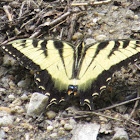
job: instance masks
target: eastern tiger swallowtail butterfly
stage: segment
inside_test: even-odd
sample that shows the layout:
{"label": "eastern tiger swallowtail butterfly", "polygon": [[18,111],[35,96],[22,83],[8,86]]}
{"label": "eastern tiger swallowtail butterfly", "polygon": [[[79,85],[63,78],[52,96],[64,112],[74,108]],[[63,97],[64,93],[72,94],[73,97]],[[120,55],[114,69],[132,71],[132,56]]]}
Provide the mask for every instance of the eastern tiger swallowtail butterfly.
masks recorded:
{"label": "eastern tiger swallowtail butterfly", "polygon": [[12,41],[1,47],[2,50],[7,53],[11,56],[16,59],[27,68],[35,71],[35,79],[38,86],[40,88],[43,90],[43,93],[50,96],[50,102],[59,102],[64,100],[70,95],[75,95],[80,94],[80,101],[81,105],[87,104],[93,111],[93,97],[97,95],[103,91],[106,87],[105,85],[113,73],[113,72],[117,70],[122,66],[126,65],[130,62],[132,62],[136,59],[139,59],[140,53],[140,40],[126,40],[106,41],[88,45],[86,47],[84,43],[81,43],[77,46],[73,46],[72,44],[65,42],[57,40],[30,39],[21,39]]}

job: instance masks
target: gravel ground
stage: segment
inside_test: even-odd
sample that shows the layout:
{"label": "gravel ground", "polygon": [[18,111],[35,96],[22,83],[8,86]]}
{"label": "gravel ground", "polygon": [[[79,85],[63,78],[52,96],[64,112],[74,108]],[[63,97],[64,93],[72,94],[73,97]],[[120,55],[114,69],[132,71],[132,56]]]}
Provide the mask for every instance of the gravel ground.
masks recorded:
{"label": "gravel ground", "polygon": [[[81,111],[85,108],[81,108],[76,98],[73,102],[64,103],[46,108],[46,104],[48,103],[48,98],[39,93],[33,79],[33,72],[30,71],[21,66],[14,60],[2,52],[0,52],[0,113],[0,139],[9,140],[71,140],[92,140],[94,136],[99,140],[112,140],[124,138],[125,139],[139,140],[140,136],[140,105],[137,101],[108,110],[98,111],[98,114]],[[110,2],[97,5],[93,5],[88,1],[76,1],[74,5],[73,1],[63,1],[65,0],[56,1],[52,0],[48,1],[31,0],[27,1],[21,0],[0,0],[0,43],[9,40],[28,37],[43,38],[54,38],[68,41],[76,45],[84,34],[84,40],[87,44],[92,43],[97,41],[123,39],[131,39],[135,38],[140,39],[140,0],[113,0]],[[139,70],[134,65],[130,65],[126,68],[123,68],[119,71],[115,72],[111,83],[107,91],[107,93],[111,92],[111,102],[110,100],[110,96],[106,98],[106,93],[100,97],[95,102],[95,109],[100,109],[107,106],[111,103],[118,103],[118,101],[123,101],[125,97],[136,94],[139,90],[138,83],[140,76]],[[96,129],[95,134],[92,132]]]}

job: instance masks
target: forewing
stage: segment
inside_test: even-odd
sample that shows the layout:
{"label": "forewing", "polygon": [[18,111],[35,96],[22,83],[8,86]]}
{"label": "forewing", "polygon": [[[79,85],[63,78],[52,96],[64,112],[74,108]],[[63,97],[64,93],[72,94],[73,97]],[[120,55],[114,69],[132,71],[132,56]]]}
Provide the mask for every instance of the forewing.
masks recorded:
{"label": "forewing", "polygon": [[15,40],[8,43],[0,48],[3,50],[11,56],[18,60],[19,62],[27,68],[33,70],[37,72],[46,71],[48,71],[44,73],[49,75],[45,75],[44,76],[41,74],[42,77],[37,77],[37,82],[40,86],[43,89],[47,88],[45,85],[47,84],[48,80],[45,81],[44,77],[49,77],[52,79],[48,82],[53,82],[53,86],[55,86],[51,88],[55,88],[59,91],[63,90],[68,88],[68,81],[71,77],[72,76],[73,58],[74,51],[73,46],[65,42],[60,41],[56,40],[49,40],[31,39],[18,39],[20,40]]}

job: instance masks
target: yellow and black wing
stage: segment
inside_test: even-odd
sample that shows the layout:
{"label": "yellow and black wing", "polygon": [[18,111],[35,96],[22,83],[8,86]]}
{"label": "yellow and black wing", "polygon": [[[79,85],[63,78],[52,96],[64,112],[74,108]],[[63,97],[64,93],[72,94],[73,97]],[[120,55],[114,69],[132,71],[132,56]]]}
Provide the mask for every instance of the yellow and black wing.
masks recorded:
{"label": "yellow and black wing", "polygon": [[82,104],[83,103],[89,104],[89,106],[93,107],[91,95],[93,97],[97,95],[106,88],[106,85],[112,75],[115,71],[120,69],[122,66],[126,66],[130,62],[135,62],[133,61],[140,58],[140,40],[117,40],[115,41],[107,41],[101,42],[87,46],[82,47],[85,48],[81,57],[82,63],[79,63],[78,73],[78,77],[80,80],[78,85],[79,85],[78,89],[80,90]]}
{"label": "yellow and black wing", "polygon": [[1,47],[5,52],[16,59],[27,68],[35,71],[35,78],[38,85],[43,91],[45,93],[50,96],[51,101],[56,101],[62,100],[71,94],[75,94],[79,93],[81,100],[81,104],[88,104],[92,110],[93,108],[93,103],[92,98],[106,88],[107,79],[111,76],[114,71],[118,69],[122,66],[134,61],[135,59],[139,59],[140,51],[140,40],[126,40],[106,41],[93,44],[86,46],[82,43],[75,47],[69,43],[57,40],[50,40],[28,39],[21,39],[10,42],[4,46]]}

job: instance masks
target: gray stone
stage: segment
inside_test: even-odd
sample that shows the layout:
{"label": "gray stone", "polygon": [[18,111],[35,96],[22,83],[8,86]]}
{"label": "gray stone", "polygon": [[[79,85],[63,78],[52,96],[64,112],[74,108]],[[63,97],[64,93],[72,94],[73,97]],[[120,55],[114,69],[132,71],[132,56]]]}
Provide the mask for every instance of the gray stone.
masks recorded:
{"label": "gray stone", "polygon": [[1,129],[0,132],[0,140],[5,139],[6,138],[6,134],[5,134],[4,130]]}
{"label": "gray stone", "polygon": [[37,92],[35,92],[34,94],[33,92],[32,98],[31,96],[30,102],[27,109],[27,115],[29,116],[36,117],[40,115],[43,111],[47,105],[49,97],[44,95]]}
{"label": "gray stone", "polygon": [[8,113],[10,112],[4,111],[0,111],[0,126],[7,126],[12,125],[13,121],[13,116]]}
{"label": "gray stone", "polygon": [[4,88],[0,88],[0,92],[5,92],[7,90]]}
{"label": "gray stone", "polygon": [[57,114],[53,111],[49,111],[45,114],[47,114],[48,119],[54,119],[56,115]]}
{"label": "gray stone", "polygon": [[76,32],[72,37],[73,40],[77,40],[78,38],[82,37],[82,33],[78,32]]}
{"label": "gray stone", "polygon": [[94,38],[98,41],[103,41],[108,37],[105,35],[99,35]]}
{"label": "gray stone", "polygon": [[21,100],[25,101],[26,99],[27,101],[28,97],[25,93],[20,97],[21,99]]}
{"label": "gray stone", "polygon": [[11,110],[13,111],[11,112],[19,113],[20,114],[24,112],[24,110],[22,106],[14,106]]}
{"label": "gray stone", "polygon": [[16,60],[11,57],[10,56],[6,54],[5,56],[4,54],[3,61],[3,65],[8,66],[13,66],[15,64]]}
{"label": "gray stone", "polygon": [[134,19],[134,12],[130,10],[129,9],[126,13],[126,18],[129,19]]}
{"label": "gray stone", "polygon": [[27,88],[25,87],[29,86],[30,83],[30,79],[24,79],[26,80],[22,80],[17,83],[18,87],[23,88]]}
{"label": "gray stone", "polygon": [[49,136],[52,138],[56,138],[58,134],[57,133],[53,133]]}
{"label": "gray stone", "polygon": [[14,100],[15,98],[16,97],[12,94],[11,94],[7,97],[11,100]]}
{"label": "gray stone", "polygon": [[52,127],[51,125],[47,127],[47,132],[49,132],[53,130],[54,129],[53,126]]}
{"label": "gray stone", "polygon": [[85,124],[77,124],[77,125],[72,131],[73,136],[72,136],[71,140],[96,140],[97,138],[97,136],[99,132],[100,125],[95,123],[87,123]]}
{"label": "gray stone", "polygon": [[85,42],[86,45],[88,45],[96,42],[95,39],[91,38],[87,38]]}
{"label": "gray stone", "polygon": [[64,125],[64,129],[69,131],[73,129],[72,125],[67,123]]}
{"label": "gray stone", "polygon": [[132,31],[135,32],[139,32],[140,30],[140,26],[134,26],[133,28],[132,26]]}
{"label": "gray stone", "polygon": [[116,133],[114,135],[112,139],[113,140],[129,140],[129,138],[127,132],[123,129],[125,128],[120,128],[116,127],[115,130]]}

